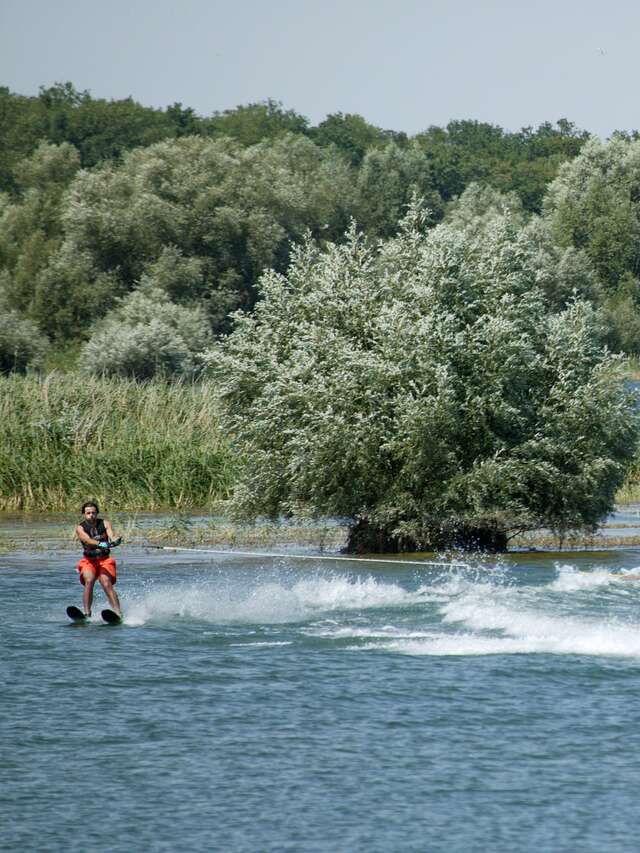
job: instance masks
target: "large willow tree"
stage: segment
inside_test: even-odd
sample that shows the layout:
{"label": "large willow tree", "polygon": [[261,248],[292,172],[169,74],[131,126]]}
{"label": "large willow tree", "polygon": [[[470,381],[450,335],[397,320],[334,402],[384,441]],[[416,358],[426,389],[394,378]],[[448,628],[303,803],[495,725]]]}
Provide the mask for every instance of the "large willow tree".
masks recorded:
{"label": "large willow tree", "polygon": [[234,333],[209,355],[211,369],[221,390],[225,421],[246,464],[235,495],[236,506],[248,516],[308,513],[337,515],[351,519],[350,549],[388,550],[454,546],[502,549],[513,531],[544,526],[559,530],[596,525],[610,509],[636,445],[637,425],[632,404],[615,375],[615,364],[602,347],[602,323],[591,305],[575,297],[576,285],[589,268],[572,248],[565,258],[538,232],[500,216],[480,235],[443,225],[425,232],[419,207],[412,207],[398,236],[373,248],[353,229],[344,245],[320,249],[310,240],[298,249],[286,276],[270,272],[260,280],[261,297],[252,316],[238,316]]}

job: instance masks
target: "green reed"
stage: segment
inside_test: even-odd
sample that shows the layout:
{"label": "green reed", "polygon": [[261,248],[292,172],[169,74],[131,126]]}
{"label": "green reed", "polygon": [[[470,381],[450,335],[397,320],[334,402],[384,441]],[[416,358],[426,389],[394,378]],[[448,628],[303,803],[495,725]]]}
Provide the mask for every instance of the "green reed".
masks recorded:
{"label": "green reed", "polygon": [[0,376],[0,509],[55,510],[75,510],[82,501],[92,497],[105,503],[109,510],[153,510],[167,508],[205,507],[228,496],[233,477],[233,457],[219,429],[215,398],[210,385],[157,382],[142,383],[121,379],[90,378],[53,372],[45,376]]}

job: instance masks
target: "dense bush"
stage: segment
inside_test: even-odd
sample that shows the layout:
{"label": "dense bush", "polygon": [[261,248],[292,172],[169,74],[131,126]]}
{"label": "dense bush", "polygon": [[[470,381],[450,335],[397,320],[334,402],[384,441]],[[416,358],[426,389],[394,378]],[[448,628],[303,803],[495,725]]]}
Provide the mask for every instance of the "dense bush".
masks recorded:
{"label": "dense bush", "polygon": [[[43,143],[27,158],[18,163],[14,170],[15,183],[20,192],[20,198],[5,197],[0,206],[0,287],[8,308],[13,309],[37,322],[46,318],[51,311],[51,296],[43,282],[43,275],[62,242],[61,211],[66,190],[80,168],[79,155],[71,144],[53,145]],[[41,330],[46,331],[50,322],[39,322]],[[55,306],[54,313],[59,309]]]}
{"label": "dense bush", "polygon": [[558,176],[549,187],[545,199],[545,215],[552,227],[555,239],[561,244],[584,249],[590,257],[602,281],[609,292],[614,292],[627,274],[637,276],[640,272],[640,140],[630,141],[619,137],[605,144],[596,139],[590,140],[574,160],[563,165]]}
{"label": "dense bush", "polygon": [[[636,445],[637,425],[631,403],[612,374],[613,364],[602,347],[604,328],[600,317],[589,304],[571,297],[571,281],[582,273],[571,266],[571,253],[560,266],[545,243],[507,217],[493,219],[492,227],[480,236],[442,225],[425,233],[421,211],[413,207],[398,236],[373,250],[352,230],[346,245],[320,249],[309,241],[297,252],[287,277],[269,272],[261,281],[262,298],[253,317],[238,317],[236,331],[211,354],[211,369],[221,389],[225,420],[247,461],[235,495],[236,506],[248,515],[308,512],[351,517],[354,523],[351,547],[390,548],[457,544],[503,548],[509,531],[546,525],[559,530],[597,523],[610,509]],[[567,294],[560,311],[554,293]]]}
{"label": "dense bush", "polygon": [[367,151],[357,175],[356,186],[356,217],[360,228],[373,236],[388,237],[396,234],[399,221],[404,214],[412,198],[418,196],[424,199],[433,221],[441,219],[443,206],[439,193],[433,187],[433,180],[427,159],[417,146],[401,147],[394,143],[389,143],[382,147],[374,147]]}
{"label": "dense bush", "polygon": [[82,347],[80,357],[81,368],[84,372],[100,375],[126,376],[142,380],[160,376],[191,378],[199,374],[202,367],[202,352],[214,342],[208,320],[202,308],[175,305],[164,291],[156,287],[148,286],[123,298],[119,305],[102,320],[98,321],[88,342]]}
{"label": "dense bush", "polygon": [[30,367],[36,367],[40,365],[48,347],[48,341],[41,333],[36,325],[30,321],[21,317],[17,312],[0,309],[0,373],[18,372],[23,373]]}
{"label": "dense bush", "polygon": [[331,238],[344,228],[352,196],[352,180],[347,166],[333,149],[320,149],[303,137],[287,136],[245,148],[230,139],[183,138],[130,152],[121,163],[80,172],[69,188],[61,218],[65,238],[40,278],[40,294],[29,293],[40,310],[37,318],[55,339],[86,334],[86,304],[88,298],[95,317],[107,313],[110,296],[120,296],[135,289],[144,276],[153,278],[168,248],[193,265],[187,277],[180,276],[167,286],[176,301],[202,303],[215,330],[223,329],[230,309],[252,307],[256,279],[266,267],[287,268],[290,240],[300,239],[307,230]]}
{"label": "dense bush", "polygon": [[466,188],[462,194],[451,201],[446,207],[444,221],[456,228],[463,230],[481,231],[486,227],[490,227],[494,219],[509,215],[512,221],[523,225],[527,219],[521,200],[514,192],[503,193],[490,186],[476,182],[472,182]]}

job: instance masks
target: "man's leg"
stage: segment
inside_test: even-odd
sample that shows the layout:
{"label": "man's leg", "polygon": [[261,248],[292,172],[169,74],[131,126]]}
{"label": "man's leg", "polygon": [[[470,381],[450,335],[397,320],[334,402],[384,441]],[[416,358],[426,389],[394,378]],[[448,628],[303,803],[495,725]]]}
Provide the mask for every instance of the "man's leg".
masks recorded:
{"label": "man's leg", "polygon": [[93,598],[93,591],[96,580],[96,572],[89,569],[83,569],[81,575],[82,581],[84,585],[83,598],[83,605],[85,616],[90,616]]}
{"label": "man's leg", "polygon": [[106,571],[102,571],[99,576],[100,583],[113,610],[119,615],[121,615],[120,603],[112,582],[111,578]]}

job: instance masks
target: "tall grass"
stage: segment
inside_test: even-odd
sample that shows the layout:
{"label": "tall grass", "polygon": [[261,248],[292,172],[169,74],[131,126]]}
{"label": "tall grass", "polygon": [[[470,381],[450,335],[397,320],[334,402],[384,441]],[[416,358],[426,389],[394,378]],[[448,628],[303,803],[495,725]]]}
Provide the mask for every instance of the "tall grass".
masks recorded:
{"label": "tall grass", "polygon": [[220,432],[214,396],[209,385],[173,384],[162,382],[138,383],[132,380],[91,378],[53,372],[48,375],[0,376],[0,509],[53,510],[76,510],[82,501],[92,497],[105,503],[111,511],[119,510],[205,507],[228,494],[233,476],[232,455]]}

